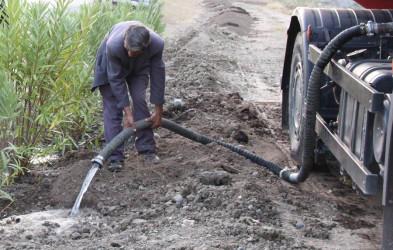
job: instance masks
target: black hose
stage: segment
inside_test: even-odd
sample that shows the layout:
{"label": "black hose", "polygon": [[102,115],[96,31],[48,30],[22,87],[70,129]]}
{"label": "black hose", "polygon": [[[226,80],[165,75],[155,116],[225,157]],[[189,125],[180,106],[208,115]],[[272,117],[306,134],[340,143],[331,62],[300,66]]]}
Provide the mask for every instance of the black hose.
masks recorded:
{"label": "black hose", "polygon": [[316,62],[311,74],[307,90],[306,105],[305,114],[306,112],[303,150],[302,161],[302,166],[299,172],[290,175],[289,181],[295,183],[303,182],[309,175],[314,162],[314,151],[316,140],[315,126],[316,118],[316,113],[318,109],[319,100],[320,84],[323,74],[324,69],[333,57],[337,50],[353,38],[365,34],[363,25],[359,25],[347,29],[338,34],[324,49]]}
{"label": "black hose", "polygon": [[[282,172],[282,168],[275,164],[271,162],[265,160],[249,152],[227,143],[206,136],[185,128],[173,122],[163,118],[162,123],[162,127],[182,136],[205,145],[214,142],[235,152],[245,157],[255,163],[268,169],[279,177]],[[97,157],[93,159],[93,162],[98,163],[102,167],[104,161],[123,143],[134,134],[133,130],[130,127],[125,129],[114,138],[104,148]],[[135,123],[136,129],[139,130],[147,128],[151,126],[153,122],[147,122],[142,120]],[[288,173],[283,173],[283,175],[288,175]]]}
{"label": "black hose", "polygon": [[[111,141],[111,142],[107,144],[99,154],[93,161],[97,162],[98,163],[102,166],[104,161],[122,144],[129,138],[133,135],[134,132],[131,127],[129,127],[125,129],[114,138]],[[150,127],[152,124],[152,122],[147,122],[143,120],[142,120],[135,123],[135,126],[137,130],[141,130]]]}
{"label": "black hose", "polygon": [[249,152],[227,143],[206,136],[195,132],[180,126],[174,122],[164,119],[163,118],[162,127],[163,127],[185,137],[194,141],[199,142],[203,144],[208,144],[212,142],[215,142],[220,145],[224,147],[229,149],[234,152],[245,157],[255,163],[268,169],[278,176],[280,175],[282,168],[275,164],[267,161]]}

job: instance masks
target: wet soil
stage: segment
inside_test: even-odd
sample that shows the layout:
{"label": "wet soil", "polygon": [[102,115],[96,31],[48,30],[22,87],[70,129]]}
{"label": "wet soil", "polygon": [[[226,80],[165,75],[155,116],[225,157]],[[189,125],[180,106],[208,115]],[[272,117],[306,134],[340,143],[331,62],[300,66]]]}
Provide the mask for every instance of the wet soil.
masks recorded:
{"label": "wet soil", "polygon": [[[296,185],[287,183],[263,168],[215,143],[202,145],[160,128],[155,131],[160,163],[153,166],[136,153],[132,145],[127,148],[125,167],[121,172],[111,173],[105,167],[98,171],[82,201],[77,217],[70,217],[70,212],[86,175],[92,165],[90,161],[98,152],[83,149],[67,153],[65,157],[44,167],[37,166],[8,190],[17,200],[11,205],[5,201],[0,201],[0,249],[105,249],[112,248],[135,249],[379,249],[381,242],[381,220],[382,214],[380,197],[367,197],[340,182],[338,178],[326,172],[314,172],[306,182]],[[280,88],[279,83],[285,50],[286,32],[290,17],[276,9],[271,9],[268,2],[260,1],[205,0],[201,5],[202,11],[196,20],[178,30],[175,35],[167,39],[165,54],[167,69],[167,102],[165,106],[165,117],[187,128],[237,146],[281,166],[294,166],[288,152],[288,134],[280,128]],[[174,99],[181,99],[181,105],[174,105]]]}

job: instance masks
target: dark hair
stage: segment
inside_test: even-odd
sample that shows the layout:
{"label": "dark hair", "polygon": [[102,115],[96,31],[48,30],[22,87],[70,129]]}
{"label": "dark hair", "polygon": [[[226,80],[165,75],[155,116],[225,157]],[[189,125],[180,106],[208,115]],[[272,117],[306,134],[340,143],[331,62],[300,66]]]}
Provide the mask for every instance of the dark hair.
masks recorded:
{"label": "dark hair", "polygon": [[150,43],[150,33],[148,29],[144,26],[139,24],[133,24],[129,26],[129,27],[125,32],[123,38],[127,45],[130,49],[132,51],[137,51],[142,50],[148,47]]}

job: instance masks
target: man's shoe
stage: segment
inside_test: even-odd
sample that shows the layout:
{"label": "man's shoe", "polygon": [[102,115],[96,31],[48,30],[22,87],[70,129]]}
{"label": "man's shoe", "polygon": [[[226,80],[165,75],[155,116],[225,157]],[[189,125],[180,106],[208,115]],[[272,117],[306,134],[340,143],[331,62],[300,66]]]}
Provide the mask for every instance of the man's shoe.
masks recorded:
{"label": "man's shoe", "polygon": [[159,158],[156,154],[150,151],[142,151],[144,152],[140,152],[140,156],[141,154],[145,159],[154,164],[158,164],[160,159]]}
{"label": "man's shoe", "polygon": [[109,166],[108,165],[108,170],[112,172],[118,171],[122,171],[121,170],[123,167],[123,161],[117,160],[112,160]]}

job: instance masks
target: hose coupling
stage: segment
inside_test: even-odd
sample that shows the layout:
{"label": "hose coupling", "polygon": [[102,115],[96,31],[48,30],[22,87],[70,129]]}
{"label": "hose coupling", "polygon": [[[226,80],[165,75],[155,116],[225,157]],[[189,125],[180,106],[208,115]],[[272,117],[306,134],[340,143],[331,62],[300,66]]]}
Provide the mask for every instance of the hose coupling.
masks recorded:
{"label": "hose coupling", "polygon": [[279,173],[279,177],[282,178],[283,178],[283,174],[288,171],[292,171],[291,170],[289,167],[285,166]]}
{"label": "hose coupling", "polygon": [[91,161],[98,164],[100,168],[104,165],[104,161],[105,161],[104,157],[100,155],[98,155],[93,159]]}
{"label": "hose coupling", "polygon": [[393,32],[393,22],[385,23],[378,23],[370,21],[368,21],[366,25],[366,34],[369,36],[380,35],[384,35]]}
{"label": "hose coupling", "polygon": [[294,183],[299,183],[299,174],[298,172],[296,173],[292,173],[289,177],[289,182]]}

